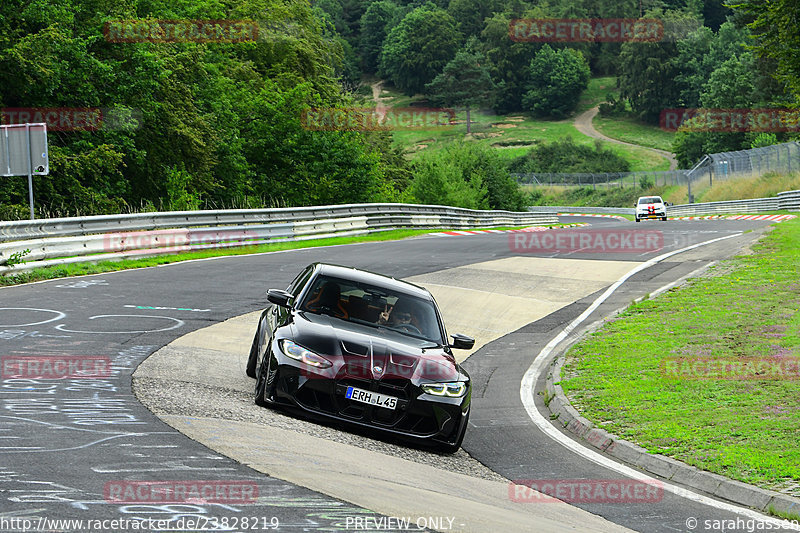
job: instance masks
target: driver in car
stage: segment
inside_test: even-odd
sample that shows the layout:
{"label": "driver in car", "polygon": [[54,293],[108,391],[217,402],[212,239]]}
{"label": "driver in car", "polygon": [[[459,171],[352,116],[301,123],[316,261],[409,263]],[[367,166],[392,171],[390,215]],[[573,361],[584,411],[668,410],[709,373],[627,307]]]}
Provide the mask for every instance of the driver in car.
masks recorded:
{"label": "driver in car", "polygon": [[415,324],[416,322],[412,307],[408,302],[398,299],[398,300],[390,311],[388,307],[382,312],[379,319],[379,323],[394,326],[411,325],[414,329],[418,329]]}

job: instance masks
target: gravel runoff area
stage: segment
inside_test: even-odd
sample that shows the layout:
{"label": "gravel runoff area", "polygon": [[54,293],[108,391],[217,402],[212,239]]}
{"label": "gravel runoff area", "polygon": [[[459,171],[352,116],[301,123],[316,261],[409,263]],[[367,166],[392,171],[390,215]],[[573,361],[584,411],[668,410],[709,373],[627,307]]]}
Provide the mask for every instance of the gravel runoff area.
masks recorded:
{"label": "gravel runoff area", "polygon": [[436,453],[414,447],[395,444],[384,440],[377,440],[380,436],[374,433],[367,435],[357,429],[348,431],[288,415],[278,409],[262,408],[254,404],[253,395],[229,388],[215,387],[182,381],[146,378],[133,378],[133,389],[135,396],[156,415],[169,415],[190,416],[256,423],[298,432],[336,442],[362,448],[457,473],[493,481],[508,482],[506,478],[494,472],[473,458],[462,449],[451,455]]}

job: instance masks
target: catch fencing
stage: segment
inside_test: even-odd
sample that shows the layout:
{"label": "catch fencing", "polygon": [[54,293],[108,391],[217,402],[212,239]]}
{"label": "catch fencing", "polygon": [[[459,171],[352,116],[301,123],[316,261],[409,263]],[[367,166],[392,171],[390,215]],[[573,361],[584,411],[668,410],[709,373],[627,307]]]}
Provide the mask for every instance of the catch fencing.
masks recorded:
{"label": "catch fencing", "polygon": [[607,188],[643,188],[643,185],[686,185],[690,188],[706,179],[711,186],[715,181],[737,178],[757,178],[769,172],[788,173],[800,171],[800,142],[789,142],[759,148],[730,152],[724,152],[704,155],[690,170],[681,170],[653,172],[591,173],[532,173],[512,174],[519,184],[546,186]]}
{"label": "catch fencing", "polygon": [[710,184],[717,180],[723,180],[740,177],[758,177],[769,172],[790,173],[800,170],[800,142],[790,142],[763,147],[738,151],[707,154],[687,172],[687,177],[693,182],[702,179],[708,179]]}
{"label": "catch fencing", "polygon": [[279,242],[358,235],[395,229],[464,229],[483,227],[545,225],[557,223],[557,216],[545,213],[471,210],[444,206],[405,204],[350,204],[333,206],[240,210],[191,211],[79,217],[0,222],[0,274],[24,271],[39,267],[78,262],[144,257],[168,253],[248,246]]}
{"label": "catch fencing", "polygon": [[645,187],[651,185],[682,185],[686,183],[686,171],[682,170],[669,171],[602,173],[516,173],[512,175],[518,183],[523,185],[585,187],[600,188],[614,188]]}

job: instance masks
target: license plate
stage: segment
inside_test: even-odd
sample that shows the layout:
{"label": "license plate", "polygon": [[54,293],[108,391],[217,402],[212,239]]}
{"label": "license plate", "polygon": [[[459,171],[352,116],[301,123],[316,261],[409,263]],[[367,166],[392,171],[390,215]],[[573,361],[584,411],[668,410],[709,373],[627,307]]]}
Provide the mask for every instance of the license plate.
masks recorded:
{"label": "license plate", "polygon": [[346,398],[362,403],[373,405],[389,409],[396,409],[397,398],[370,391],[368,391],[349,386],[346,393]]}

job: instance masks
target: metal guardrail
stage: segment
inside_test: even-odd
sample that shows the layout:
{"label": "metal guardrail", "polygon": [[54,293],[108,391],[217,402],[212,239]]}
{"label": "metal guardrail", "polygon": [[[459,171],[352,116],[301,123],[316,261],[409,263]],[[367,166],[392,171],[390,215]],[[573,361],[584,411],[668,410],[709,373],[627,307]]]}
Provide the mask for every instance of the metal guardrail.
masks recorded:
{"label": "metal guardrail", "polygon": [[634,208],[612,207],[558,206],[530,206],[527,208],[530,212],[539,213],[575,213],[598,214],[624,214],[633,215],[635,210]]}
{"label": "metal guardrail", "polygon": [[800,211],[800,190],[796,190],[794,191],[787,191],[778,193],[779,205],[779,210]]}
{"label": "metal guardrail", "polygon": [[[25,271],[38,267],[69,263],[143,257],[162,254],[338,236],[348,236],[404,228],[446,228],[465,229],[477,227],[487,227],[554,224],[558,222],[554,214],[543,213],[473,210],[443,206],[404,204],[350,204],[337,206],[243,210],[174,212],[99,216],[0,222],[0,274]],[[18,264],[8,265],[9,259],[25,261]]]}
{"label": "metal guardrail", "polygon": [[[724,214],[752,213],[783,210],[800,211],[800,190],[777,193],[777,197],[729,201],[686,204],[671,206],[667,208],[668,216],[673,217]],[[530,206],[527,210],[538,213],[567,213],[571,212],[593,214],[634,214],[634,208],[608,207],[543,206]]]}
{"label": "metal guardrail", "polygon": [[692,216],[722,214],[754,213],[780,210],[778,198],[761,198],[757,199],[730,201],[726,201],[702,203],[677,205],[668,207],[667,210],[669,216]]}

